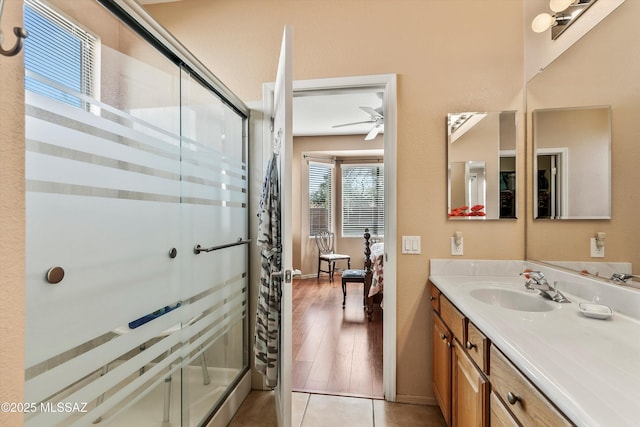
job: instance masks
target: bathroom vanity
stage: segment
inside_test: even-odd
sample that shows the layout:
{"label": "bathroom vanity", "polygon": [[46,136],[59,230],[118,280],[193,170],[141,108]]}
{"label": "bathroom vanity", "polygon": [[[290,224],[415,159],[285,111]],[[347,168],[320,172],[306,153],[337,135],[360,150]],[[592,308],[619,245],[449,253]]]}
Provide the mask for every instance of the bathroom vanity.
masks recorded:
{"label": "bathroom vanity", "polygon": [[[547,266],[521,261],[508,262],[432,260],[428,289],[432,305],[433,364],[434,394],[449,426],[636,426],[638,421],[635,405],[640,397],[640,343],[634,337],[640,337],[640,291],[599,281]],[[543,271],[550,283],[555,283],[571,303],[559,303],[545,299],[536,291],[529,291],[524,288],[525,279],[518,274],[527,268]],[[581,313],[580,302],[595,302],[613,308],[612,316],[606,313]]]}

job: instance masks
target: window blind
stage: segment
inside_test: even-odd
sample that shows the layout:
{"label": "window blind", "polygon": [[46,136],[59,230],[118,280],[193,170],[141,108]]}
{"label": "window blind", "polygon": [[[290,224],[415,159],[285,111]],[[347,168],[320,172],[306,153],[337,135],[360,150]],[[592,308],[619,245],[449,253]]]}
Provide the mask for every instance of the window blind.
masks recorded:
{"label": "window blind", "polygon": [[313,236],[320,231],[332,229],[332,199],[333,195],[332,190],[333,167],[331,165],[309,162],[309,169],[308,187],[309,191],[309,235]]}
{"label": "window blind", "polygon": [[362,236],[365,228],[369,228],[370,233],[375,236],[380,236],[384,234],[384,165],[367,165],[360,164],[356,165],[342,165],[342,236]]}
{"label": "window blind", "polygon": [[87,103],[77,96],[79,94],[94,97],[97,78],[96,62],[98,45],[98,38],[50,7],[36,0],[25,0],[24,11],[25,27],[30,35],[24,42],[24,58],[25,68],[39,78],[25,76],[25,88],[32,91],[61,101],[79,108],[88,109]]}

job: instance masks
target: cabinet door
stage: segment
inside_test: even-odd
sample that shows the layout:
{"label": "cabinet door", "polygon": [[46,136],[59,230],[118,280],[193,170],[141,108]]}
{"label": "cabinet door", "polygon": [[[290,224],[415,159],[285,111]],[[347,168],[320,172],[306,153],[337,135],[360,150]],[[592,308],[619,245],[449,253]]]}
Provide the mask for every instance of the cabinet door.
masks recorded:
{"label": "cabinet door", "polygon": [[437,314],[433,314],[433,381],[434,393],[447,425],[451,427],[451,346],[452,339],[451,334]]}
{"label": "cabinet door", "polygon": [[488,425],[487,419],[488,419],[487,403],[488,397],[488,380],[484,377],[479,369],[475,366],[470,358],[464,351],[462,347],[455,340],[453,352],[452,383],[452,410],[453,426],[458,427],[484,427]]}

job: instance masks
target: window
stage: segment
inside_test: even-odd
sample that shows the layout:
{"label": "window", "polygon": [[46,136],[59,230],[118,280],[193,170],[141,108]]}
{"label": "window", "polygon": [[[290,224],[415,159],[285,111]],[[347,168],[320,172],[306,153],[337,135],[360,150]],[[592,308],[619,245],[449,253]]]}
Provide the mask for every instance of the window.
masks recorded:
{"label": "window", "polygon": [[99,39],[51,8],[36,0],[26,0],[24,7],[24,23],[29,35],[25,40],[24,49],[24,58],[26,73],[24,89],[50,97],[85,110],[89,110],[89,103],[81,98],[82,94],[93,97],[95,89],[96,62],[98,43]]}
{"label": "window", "polygon": [[343,216],[342,231],[343,236],[362,236],[365,228],[369,228],[370,233],[375,236],[384,236],[384,165],[359,165],[342,165],[342,212]]}
{"label": "window", "polygon": [[332,188],[333,166],[328,164],[315,163],[309,162],[309,179],[308,183],[309,189],[309,235],[313,236],[320,231],[332,229]]}

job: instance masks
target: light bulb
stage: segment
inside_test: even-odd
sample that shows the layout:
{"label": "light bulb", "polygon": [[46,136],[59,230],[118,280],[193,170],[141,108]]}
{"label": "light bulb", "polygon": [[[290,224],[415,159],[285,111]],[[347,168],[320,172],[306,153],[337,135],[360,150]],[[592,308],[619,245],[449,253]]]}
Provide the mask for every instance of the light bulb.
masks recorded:
{"label": "light bulb", "polygon": [[541,33],[545,31],[555,24],[556,22],[555,18],[551,15],[547,13],[543,13],[536,16],[533,20],[531,26],[532,30],[537,33]]}
{"label": "light bulb", "polygon": [[550,0],[550,9],[555,12],[559,12],[563,11],[573,4],[577,3],[579,1],[577,0]]}

